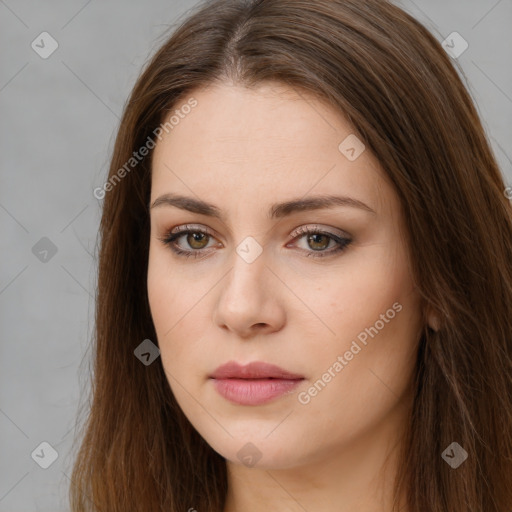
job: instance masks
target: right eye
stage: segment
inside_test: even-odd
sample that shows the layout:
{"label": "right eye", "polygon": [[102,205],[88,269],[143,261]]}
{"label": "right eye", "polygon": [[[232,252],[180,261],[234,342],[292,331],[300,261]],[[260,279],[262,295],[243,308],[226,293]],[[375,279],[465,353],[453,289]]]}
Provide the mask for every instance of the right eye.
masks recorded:
{"label": "right eye", "polygon": [[[191,226],[183,226],[182,229],[176,228],[159,239],[167,246],[177,255],[185,257],[198,257],[202,256],[203,251],[207,246],[208,239],[214,236],[206,230]],[[180,238],[185,238],[185,241],[192,250],[184,249],[178,242]]]}

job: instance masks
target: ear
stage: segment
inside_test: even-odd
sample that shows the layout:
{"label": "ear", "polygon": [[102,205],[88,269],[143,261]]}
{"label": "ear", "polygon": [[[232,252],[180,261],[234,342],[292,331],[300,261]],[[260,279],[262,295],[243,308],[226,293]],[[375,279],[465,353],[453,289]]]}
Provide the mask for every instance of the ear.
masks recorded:
{"label": "ear", "polygon": [[427,322],[429,327],[436,332],[439,330],[441,322],[440,321],[439,315],[434,310],[432,307],[428,306],[427,309]]}

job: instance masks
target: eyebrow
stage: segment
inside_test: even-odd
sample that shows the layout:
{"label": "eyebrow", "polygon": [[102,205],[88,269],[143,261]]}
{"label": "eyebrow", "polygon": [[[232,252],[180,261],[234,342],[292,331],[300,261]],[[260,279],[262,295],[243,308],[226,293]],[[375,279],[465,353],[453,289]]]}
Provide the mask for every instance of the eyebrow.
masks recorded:
{"label": "eyebrow", "polygon": [[[273,204],[268,211],[268,217],[271,219],[277,219],[285,217],[297,212],[333,208],[337,206],[341,206],[361,209],[370,213],[376,215],[375,211],[363,202],[357,199],[345,196],[322,195],[306,198],[301,198],[279,203]],[[190,212],[213,217],[225,221],[222,211],[216,206],[210,203],[194,198],[181,195],[168,193],[157,198],[150,206],[151,209],[163,206],[173,206]]]}

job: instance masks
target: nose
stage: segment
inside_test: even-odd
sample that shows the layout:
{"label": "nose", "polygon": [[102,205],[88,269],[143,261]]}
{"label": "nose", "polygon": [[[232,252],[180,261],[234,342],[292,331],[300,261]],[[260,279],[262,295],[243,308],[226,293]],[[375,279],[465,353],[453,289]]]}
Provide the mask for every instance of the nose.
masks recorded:
{"label": "nose", "polygon": [[234,252],[233,267],[225,276],[219,287],[219,294],[215,306],[213,320],[216,325],[235,334],[241,338],[247,339],[257,335],[268,334],[280,330],[286,321],[285,309],[282,297],[285,287],[267,265],[268,261],[264,250],[262,254],[253,261],[249,263]]}

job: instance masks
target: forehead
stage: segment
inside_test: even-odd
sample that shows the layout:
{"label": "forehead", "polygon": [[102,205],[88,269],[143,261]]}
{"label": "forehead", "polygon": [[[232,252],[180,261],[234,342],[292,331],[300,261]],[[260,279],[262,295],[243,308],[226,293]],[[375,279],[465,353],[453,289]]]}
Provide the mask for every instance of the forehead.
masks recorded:
{"label": "forehead", "polygon": [[[344,193],[369,202],[374,209],[379,210],[386,204],[391,209],[396,199],[376,158],[366,149],[353,161],[340,150],[340,142],[355,140],[355,131],[342,114],[311,94],[276,83],[267,83],[251,89],[238,85],[223,83],[194,91],[175,105],[167,119],[173,118],[172,129],[163,133],[154,150],[152,165],[152,200],[160,194],[178,190],[207,198],[217,204],[223,204],[236,190],[236,197],[247,202],[263,202],[267,197],[269,202],[315,193],[322,194]],[[192,98],[197,102],[193,109],[182,108]]]}

